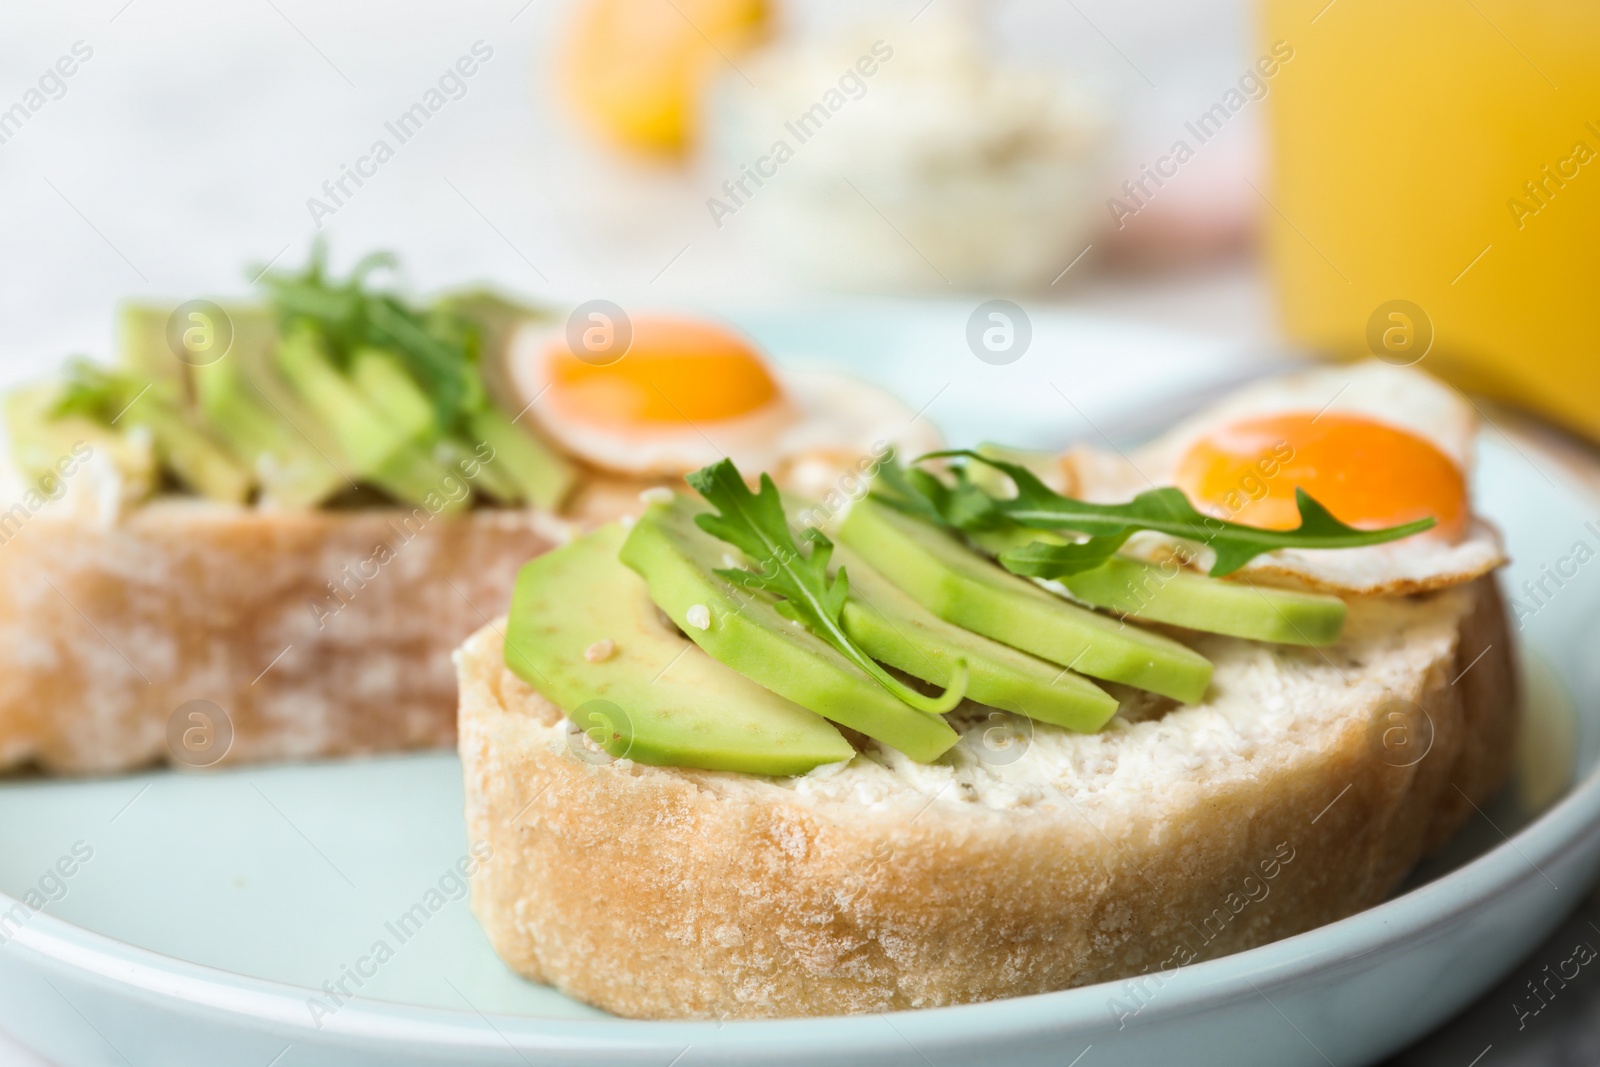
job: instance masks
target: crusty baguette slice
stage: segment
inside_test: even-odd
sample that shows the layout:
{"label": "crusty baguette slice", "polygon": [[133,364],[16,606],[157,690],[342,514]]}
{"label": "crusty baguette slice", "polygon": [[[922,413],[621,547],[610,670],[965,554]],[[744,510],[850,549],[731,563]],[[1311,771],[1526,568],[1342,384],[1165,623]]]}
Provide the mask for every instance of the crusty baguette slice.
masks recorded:
{"label": "crusty baguette slice", "polygon": [[563,537],[562,524],[533,510],[482,510],[454,516],[417,508],[272,513],[183,498],[157,500],[104,523],[47,508],[0,525],[0,767],[31,763],[55,773],[113,772],[168,759],[195,765],[352,754],[449,745],[454,739],[456,691],[449,655],[462,638],[505,610],[518,567]]}
{"label": "crusty baguette slice", "polygon": [[473,880],[473,908],[501,957],[518,972],[620,1015],[653,1018],[762,1017],[884,1011],[988,1000],[1152,972],[1270,942],[1381,902],[1425,851],[1441,842],[1506,778],[1518,709],[1505,613],[1491,578],[1430,595],[1353,602],[1343,643],[1323,651],[1206,637],[1190,638],[1217,666],[1206,703],[1180,708],[1132,705],[1101,735],[1077,735],[1036,723],[1027,750],[984,748],[995,723],[979,718],[941,764],[923,767],[869,744],[858,758],[791,780],[610,762],[570,732],[558,709],[505,669],[497,628],[480,629],[457,655],[469,834],[494,850]]}
{"label": "crusty baguette slice", "polygon": [[457,689],[449,655],[468,634],[505,611],[519,566],[581,530],[639,511],[641,491],[670,483],[587,468],[559,517],[538,509],[483,509],[459,515],[398,507],[282,512],[222,505],[187,496],[166,496],[132,506],[119,505],[116,473],[104,465],[78,473],[63,495],[48,501],[0,457],[0,498],[20,501],[0,514],[0,769],[28,765],[56,773],[110,773],[166,761],[199,766],[449,747],[455,740]]}

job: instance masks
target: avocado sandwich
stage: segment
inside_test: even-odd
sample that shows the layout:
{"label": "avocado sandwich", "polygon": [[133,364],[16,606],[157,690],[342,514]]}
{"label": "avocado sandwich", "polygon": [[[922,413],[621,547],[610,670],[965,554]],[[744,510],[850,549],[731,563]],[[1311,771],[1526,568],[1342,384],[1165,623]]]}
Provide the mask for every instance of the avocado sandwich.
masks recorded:
{"label": "avocado sandwich", "polygon": [[934,448],[938,437],[889,394],[835,374],[779,370],[727,325],[668,313],[572,312],[566,321],[482,288],[413,301],[382,281],[394,258],[376,253],[336,278],[318,245],[304,271],[256,271],[257,301],[130,304],[120,312],[120,355],[112,366],[77,358],[45,380],[13,387],[2,398],[7,431],[0,480],[0,584],[0,764],[69,773],[109,772],[166,760],[193,766],[448,746],[455,740],[455,686],[448,655],[465,636],[504,610],[517,568],[529,558],[634,506],[640,492],[666,485],[702,464],[708,434],[780,471],[780,481],[827,486],[903,437]]}
{"label": "avocado sandwich", "polygon": [[329,277],[319,250],[304,273],[262,273],[260,302],[126,305],[119,314],[120,358],[109,367],[78,358],[49,379],[12,388],[4,397],[9,508],[0,519],[0,763],[68,773],[105,773],[165,760],[198,765],[257,759],[282,759],[448,745],[455,735],[448,649],[504,605],[504,586],[520,563],[565,536],[556,510],[572,491],[576,469],[492,394],[484,372],[508,329],[534,312],[486,291],[460,292],[421,307],[372,285],[370,272],[393,265],[386,256],[368,257],[345,280]]}
{"label": "avocado sandwich", "polygon": [[[644,1018],[749,1018],[877,1012],[991,1000],[1170,970],[1304,931],[1379,902],[1506,780],[1519,699],[1505,611],[1491,572],[1503,559],[1492,531],[1454,503],[1427,438],[1378,474],[1353,466],[1366,434],[1389,434],[1397,424],[1360,413],[1322,421],[1315,406],[1275,412],[1267,435],[1245,433],[1238,405],[1131,454],[1054,456],[993,447],[875,463],[870,483],[843,510],[783,496],[765,475],[755,491],[726,459],[688,476],[691,493],[648,492],[638,515],[593,530],[521,569],[508,616],[478,630],[456,654],[468,830],[498,857],[473,876],[473,908],[499,955],[517,972],[619,1015]],[[1122,496],[1091,475],[1131,468],[1149,476]],[[1217,454],[1191,471],[1182,465],[1206,447]],[[1430,557],[1462,564],[1449,576]]]}

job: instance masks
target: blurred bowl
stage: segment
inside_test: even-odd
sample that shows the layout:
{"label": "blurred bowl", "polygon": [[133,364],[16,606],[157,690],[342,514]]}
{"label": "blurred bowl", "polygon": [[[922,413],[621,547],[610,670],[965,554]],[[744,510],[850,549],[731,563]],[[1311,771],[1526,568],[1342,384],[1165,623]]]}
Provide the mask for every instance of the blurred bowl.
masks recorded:
{"label": "blurred bowl", "polygon": [[977,43],[980,35],[963,20],[928,17],[919,26],[859,30],[847,38],[779,45],[742,64],[746,76],[723,78],[711,96],[709,122],[713,150],[707,207],[719,228],[744,224],[799,280],[824,287],[863,291],[1029,291],[1045,288],[1083,251],[1098,220],[1099,192],[1105,187],[1109,126],[1103,109],[1062,72],[1012,64]]}

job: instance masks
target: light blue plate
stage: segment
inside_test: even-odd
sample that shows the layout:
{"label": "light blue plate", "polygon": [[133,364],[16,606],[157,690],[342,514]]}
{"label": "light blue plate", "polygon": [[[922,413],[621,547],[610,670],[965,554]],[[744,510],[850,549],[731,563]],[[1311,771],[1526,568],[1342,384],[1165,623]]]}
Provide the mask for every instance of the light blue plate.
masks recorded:
{"label": "light blue plate", "polygon": [[[1525,622],[1524,639],[1533,699],[1526,775],[1399,897],[1355,917],[1266,947],[1182,969],[1148,996],[1136,1018],[1119,1028],[1111,1001],[1128,995],[1115,985],[904,1015],[730,1024],[616,1021],[506,972],[470,916],[453,868],[466,851],[458,764],[446,755],[220,773],[161,773],[87,782],[16,780],[0,786],[0,891],[45,905],[0,901],[0,1026],[63,1066],[128,1064],[166,1067],[358,1065],[575,1064],[998,1064],[1100,1067],[1168,1062],[1357,1067],[1407,1043],[1471,1000],[1546,936],[1590,885],[1600,861],[1600,627],[1600,584],[1579,575]],[[1512,587],[1569,552],[1574,541],[1600,542],[1584,525],[1600,507],[1547,458],[1488,436],[1477,486],[1481,510],[1502,524],[1517,561],[1506,578]],[[939,420],[1007,436],[1051,437],[1053,412],[1019,373],[1010,389],[957,387],[962,403]],[[944,352],[920,369],[891,364],[885,375],[931,394],[971,356]],[[774,343],[787,327],[756,317],[749,328]],[[402,931],[396,920],[420,903],[428,919]],[[1089,351],[1054,363],[1065,371],[1103,355]],[[1078,415],[1107,409],[1083,395]],[[1035,323],[1046,342],[1061,323]],[[1017,417],[996,422],[1010,402]]]}

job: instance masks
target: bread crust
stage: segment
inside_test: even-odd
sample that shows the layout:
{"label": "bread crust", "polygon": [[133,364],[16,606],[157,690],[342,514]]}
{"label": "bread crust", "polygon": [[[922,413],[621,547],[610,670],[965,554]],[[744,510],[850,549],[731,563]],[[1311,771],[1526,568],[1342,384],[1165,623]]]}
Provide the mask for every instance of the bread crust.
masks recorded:
{"label": "bread crust", "polygon": [[[1285,752],[1268,753],[1243,772],[1148,784],[1148,802],[1114,810],[1083,801],[998,809],[941,791],[924,796],[805,795],[775,779],[599,760],[565,730],[559,711],[504,668],[498,631],[486,626],[457,653],[469,834],[493,850],[473,881],[473,908],[501,958],[519,973],[619,1015],[644,1018],[748,1018],[874,1012],[982,1001],[1134,976],[1107,1010],[1133,1013],[1170,968],[1266,943],[1340,918],[1384,900],[1428,849],[1442,841],[1506,780],[1518,697],[1506,616],[1491,577],[1423,599],[1430,620],[1414,654],[1386,667],[1381,690],[1424,711],[1432,733],[1427,756],[1410,763],[1374,744],[1374,717],[1385,704],[1364,694]],[[1361,694],[1374,667],[1336,649],[1323,658]]]}
{"label": "bread crust", "polygon": [[[453,517],[419,508],[277,513],[171,498],[137,507],[110,525],[43,511],[0,547],[0,766],[34,765],[56,773],[106,773],[175,759],[193,765],[321,757],[451,745],[455,735],[455,682],[448,654],[462,638],[505,610],[518,567],[562,538],[562,524],[539,512],[484,509]],[[214,704],[227,723],[213,722],[194,751],[176,751],[169,744],[169,722],[181,705],[198,700]]]}

